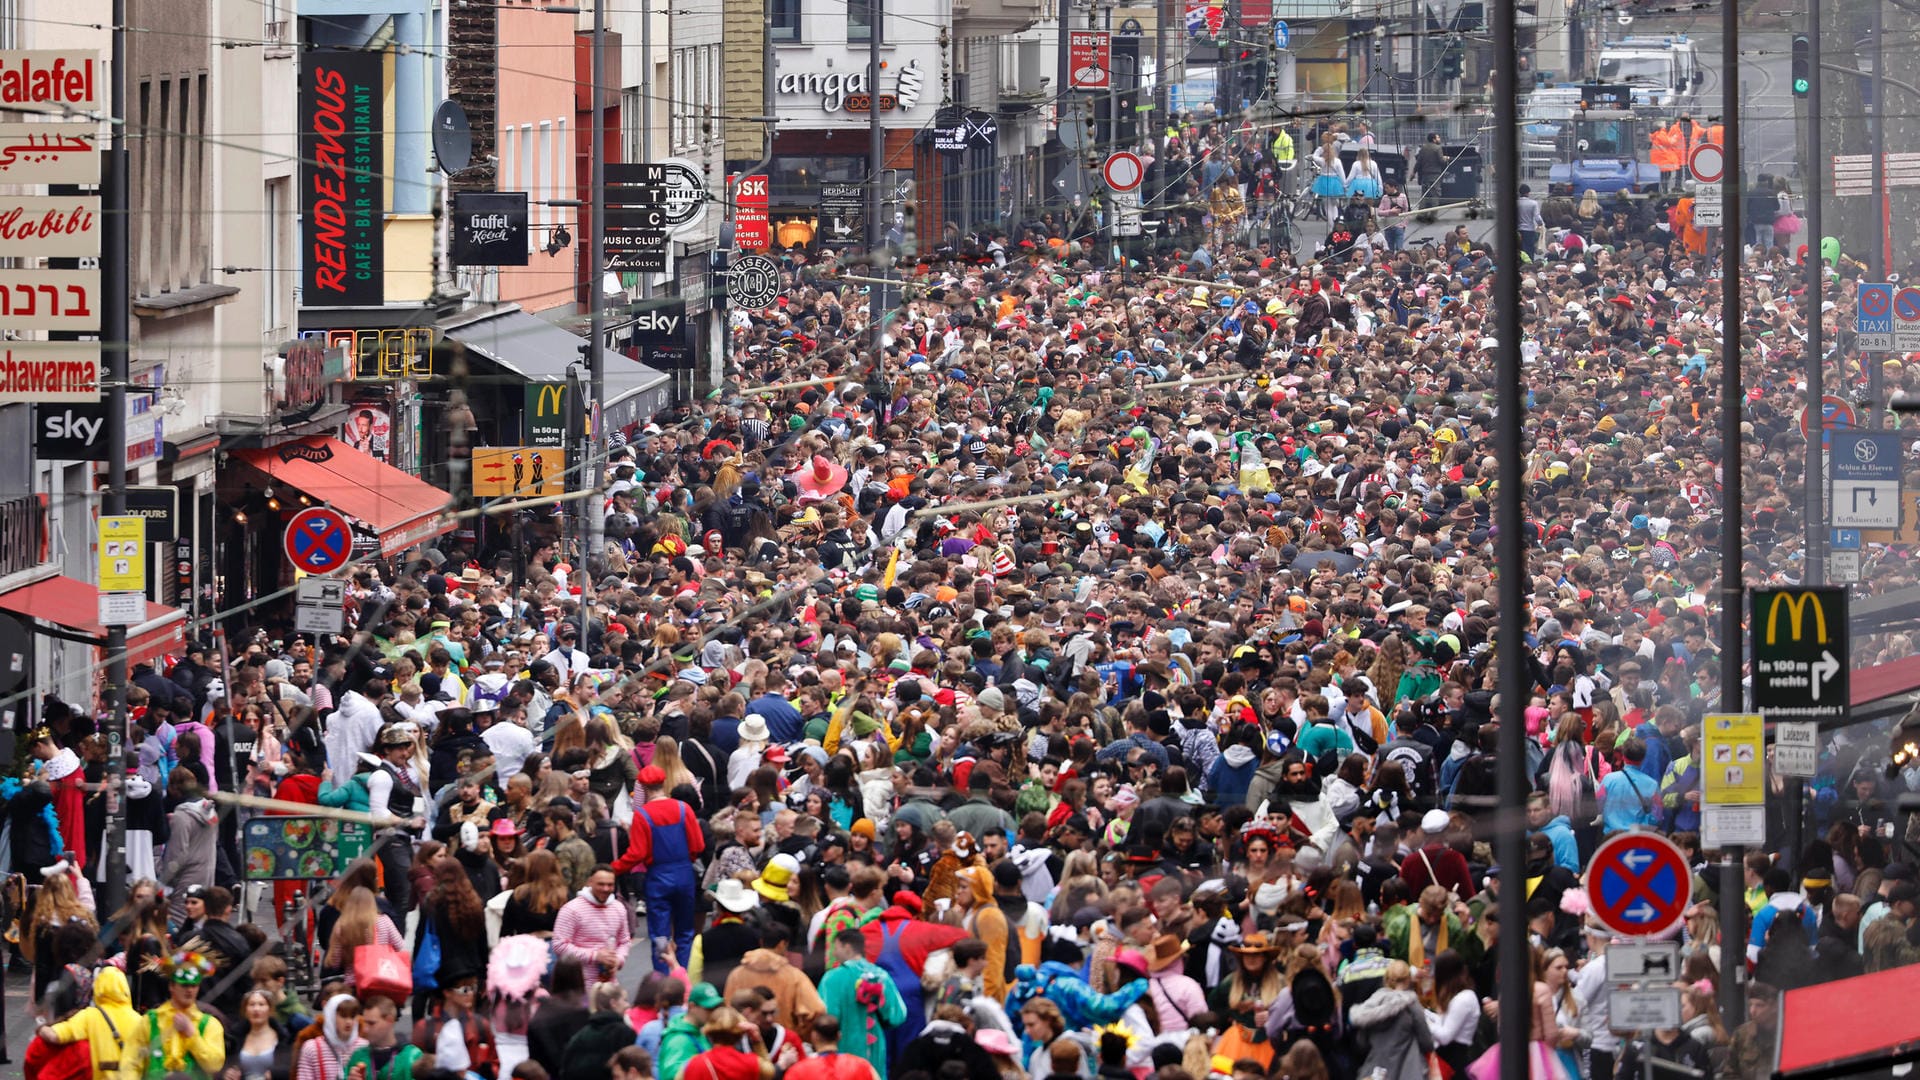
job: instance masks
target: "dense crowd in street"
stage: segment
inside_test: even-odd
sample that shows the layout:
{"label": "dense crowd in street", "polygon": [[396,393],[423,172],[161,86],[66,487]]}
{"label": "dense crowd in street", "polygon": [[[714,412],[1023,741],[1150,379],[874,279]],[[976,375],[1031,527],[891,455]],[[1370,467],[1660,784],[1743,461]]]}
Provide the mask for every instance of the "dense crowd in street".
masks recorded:
{"label": "dense crowd in street", "polygon": [[[140,770],[127,778],[129,906],[104,913],[91,900],[109,868],[100,828],[106,745],[88,708],[47,701],[24,788],[8,788],[11,866],[33,878],[17,948],[32,970],[42,1076],[543,1080],[1038,1080],[1060,1078],[1492,1080],[1499,1010],[1528,1010],[1536,1078],[1636,1077],[1649,1057],[1714,1077],[1768,1077],[1782,991],[1920,960],[1915,860],[1894,838],[1893,796],[1920,788],[1920,770],[1888,768],[1883,730],[1826,739],[1799,849],[1747,856],[1747,937],[1720,934],[1717,860],[1700,839],[1701,717],[1734,702],[1720,681],[1720,281],[1688,220],[1649,198],[1550,208],[1525,245],[1387,238],[1378,211],[1413,212],[1398,189],[1326,185],[1334,231],[1360,206],[1362,229],[1277,251],[1261,223],[1277,137],[1198,125],[1177,133],[1160,167],[1187,178],[1193,247],[1115,260],[1071,219],[929,249],[875,341],[865,290],[833,256],[796,262],[775,307],[734,312],[728,385],[618,438],[587,512],[605,515],[606,552],[581,561],[566,507],[535,516],[524,549],[466,550],[351,573],[349,634],[322,642],[264,623],[226,664],[203,647],[133,676]],[[1786,250],[1756,245],[1746,265],[1741,409],[1747,584],[1800,583],[1806,285]],[[1609,1023],[1608,932],[1588,910],[1582,872],[1604,837],[1637,828],[1669,833],[1698,870],[1681,940],[1683,1025],[1646,1036]],[[299,906],[293,884],[249,882],[232,791],[373,817],[374,844]],[[1489,299],[1496,258],[1524,264],[1525,475],[1496,475]],[[1526,701],[1495,700],[1496,573],[1525,577]],[[1525,566],[1498,565],[1491,503],[1506,482],[1526,487]],[[1525,807],[1498,805],[1498,724],[1526,725]],[[1876,591],[1914,583],[1906,548],[1875,546],[1863,575]],[[1500,935],[1528,937],[1533,986],[1496,985]],[[1489,841],[1525,815],[1527,864],[1495,866]],[[1723,1021],[1717,987],[1745,968],[1747,1018]],[[1831,267],[1829,322],[1850,321],[1851,269]],[[1859,666],[1912,654],[1907,637],[1858,641]],[[1527,924],[1501,927],[1494,897],[1524,889]],[[1865,371],[1837,359],[1828,387],[1864,388]],[[313,952],[290,969],[279,939]]]}

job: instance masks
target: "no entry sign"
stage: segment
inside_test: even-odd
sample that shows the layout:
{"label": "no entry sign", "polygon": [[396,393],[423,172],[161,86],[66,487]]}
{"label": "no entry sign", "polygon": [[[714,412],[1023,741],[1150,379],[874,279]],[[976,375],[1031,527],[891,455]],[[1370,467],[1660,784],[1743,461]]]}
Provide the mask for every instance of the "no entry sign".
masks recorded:
{"label": "no entry sign", "polygon": [[1691,898],[1692,881],[1690,869],[1682,852],[1666,838],[1655,833],[1627,832],[1607,840],[1595,851],[1586,882],[1593,914],[1606,928],[1626,937],[1658,937],[1678,927]]}
{"label": "no entry sign", "polygon": [[1697,182],[1703,184],[1719,184],[1724,176],[1724,156],[1721,146],[1711,143],[1702,143],[1695,147],[1689,156],[1688,163],[1689,171]]}

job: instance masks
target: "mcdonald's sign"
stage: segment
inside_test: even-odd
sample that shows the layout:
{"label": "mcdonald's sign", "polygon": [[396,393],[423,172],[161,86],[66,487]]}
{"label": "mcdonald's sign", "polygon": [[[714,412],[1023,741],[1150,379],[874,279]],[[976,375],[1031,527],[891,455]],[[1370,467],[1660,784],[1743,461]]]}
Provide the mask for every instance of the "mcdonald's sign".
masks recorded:
{"label": "mcdonald's sign", "polygon": [[1753,706],[1769,721],[1838,721],[1844,718],[1849,704],[1849,671],[1848,594],[1842,587],[1753,590],[1749,599]]}
{"label": "mcdonald's sign", "polygon": [[567,430],[566,384],[558,382],[534,382],[526,385],[524,423],[527,446],[561,447],[565,445]]}

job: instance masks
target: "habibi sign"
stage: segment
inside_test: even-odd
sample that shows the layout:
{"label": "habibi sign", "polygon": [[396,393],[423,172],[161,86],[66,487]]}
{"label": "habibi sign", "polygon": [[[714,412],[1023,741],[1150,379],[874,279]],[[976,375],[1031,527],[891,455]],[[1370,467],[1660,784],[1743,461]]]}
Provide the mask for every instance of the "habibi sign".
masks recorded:
{"label": "habibi sign", "polygon": [[304,244],[302,256],[302,303],[314,307],[377,306],[384,303],[384,178],[381,171],[384,148],[384,66],[381,52],[323,49],[309,54],[302,71],[299,121],[303,136],[301,177]]}

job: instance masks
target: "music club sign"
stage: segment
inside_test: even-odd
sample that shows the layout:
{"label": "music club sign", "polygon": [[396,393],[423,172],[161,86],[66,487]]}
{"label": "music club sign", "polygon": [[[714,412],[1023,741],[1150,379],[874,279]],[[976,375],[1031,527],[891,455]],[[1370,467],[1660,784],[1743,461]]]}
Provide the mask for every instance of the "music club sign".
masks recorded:
{"label": "music club sign", "polygon": [[380,52],[324,49],[310,54],[302,73],[299,117],[303,137],[301,179],[305,244],[302,255],[302,301],[307,306],[378,306],[384,303],[384,184],[381,172],[384,142],[384,65]]}

